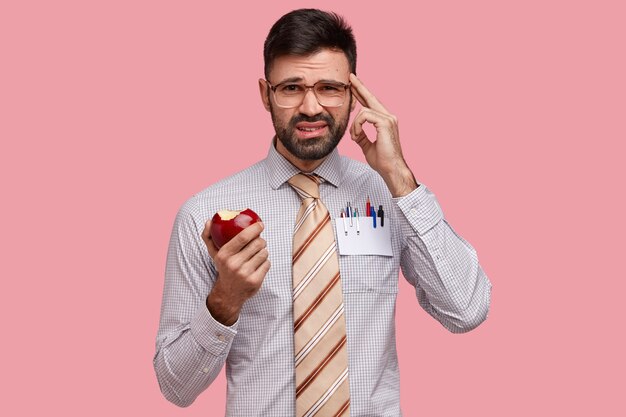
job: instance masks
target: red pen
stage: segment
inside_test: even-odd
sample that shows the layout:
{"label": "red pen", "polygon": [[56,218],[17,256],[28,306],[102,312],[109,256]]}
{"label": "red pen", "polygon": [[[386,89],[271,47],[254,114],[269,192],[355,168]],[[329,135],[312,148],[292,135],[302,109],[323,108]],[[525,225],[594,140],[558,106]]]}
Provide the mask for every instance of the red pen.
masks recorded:
{"label": "red pen", "polygon": [[366,215],[368,218],[371,214],[370,215],[371,208],[369,196],[367,196],[366,207]]}

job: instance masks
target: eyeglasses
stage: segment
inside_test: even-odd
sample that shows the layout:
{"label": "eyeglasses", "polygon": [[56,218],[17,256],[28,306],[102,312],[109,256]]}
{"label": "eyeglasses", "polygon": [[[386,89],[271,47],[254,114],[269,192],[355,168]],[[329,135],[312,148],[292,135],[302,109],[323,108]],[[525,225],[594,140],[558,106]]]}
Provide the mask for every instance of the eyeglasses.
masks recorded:
{"label": "eyeglasses", "polygon": [[351,87],[351,83],[346,84],[339,82],[320,81],[310,86],[301,83],[287,82],[281,83],[273,86],[267,81],[270,88],[273,91],[276,104],[282,108],[294,108],[301,105],[309,89],[313,91],[318,102],[321,106],[328,107],[341,107],[345,102],[347,90]]}

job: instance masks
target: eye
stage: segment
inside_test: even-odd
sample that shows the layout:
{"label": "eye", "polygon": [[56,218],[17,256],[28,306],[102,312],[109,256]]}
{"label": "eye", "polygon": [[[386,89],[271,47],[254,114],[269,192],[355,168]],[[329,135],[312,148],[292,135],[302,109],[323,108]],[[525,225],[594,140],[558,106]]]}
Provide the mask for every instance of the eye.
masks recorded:
{"label": "eye", "polygon": [[289,84],[285,84],[278,86],[278,88],[279,92],[287,94],[291,94],[298,93],[302,91],[303,91],[303,87],[301,85],[297,84],[291,84],[287,83]]}
{"label": "eye", "polygon": [[338,96],[343,94],[344,90],[342,84],[332,83],[321,83],[316,85],[316,90],[317,94],[328,96]]}
{"label": "eye", "polygon": [[340,86],[339,85],[331,84],[322,84],[318,86],[319,90],[329,92],[337,92],[340,90]]}

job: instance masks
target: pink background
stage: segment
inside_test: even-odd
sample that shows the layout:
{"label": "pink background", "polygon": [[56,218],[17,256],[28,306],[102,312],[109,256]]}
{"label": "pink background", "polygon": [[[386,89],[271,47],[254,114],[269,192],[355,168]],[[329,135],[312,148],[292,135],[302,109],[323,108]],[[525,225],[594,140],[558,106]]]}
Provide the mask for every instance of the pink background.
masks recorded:
{"label": "pink background", "polygon": [[[473,333],[452,336],[418,307],[411,287],[402,279],[397,315],[403,408],[406,416],[625,415],[624,401],[624,272],[623,169],[626,103],[626,11],[621,1],[491,1],[397,2],[277,1],[244,6],[242,2],[60,1],[5,1],[0,7],[0,118],[2,198],[2,304],[2,398],[0,414],[7,416],[59,415],[74,416],[146,415],[155,416],[223,416],[225,388],[223,376],[188,409],[179,409],[162,399],[152,367],[168,238],[177,208],[192,194],[264,157],[274,129],[258,98],[257,79],[262,76],[262,43],[272,23],[281,15],[296,7],[315,6],[344,14],[354,27],[358,43],[360,79],[398,116],[405,155],[418,178],[436,192],[451,224],[474,245],[494,286],[491,317]],[[364,161],[357,146],[347,138],[339,147],[343,153]]]}

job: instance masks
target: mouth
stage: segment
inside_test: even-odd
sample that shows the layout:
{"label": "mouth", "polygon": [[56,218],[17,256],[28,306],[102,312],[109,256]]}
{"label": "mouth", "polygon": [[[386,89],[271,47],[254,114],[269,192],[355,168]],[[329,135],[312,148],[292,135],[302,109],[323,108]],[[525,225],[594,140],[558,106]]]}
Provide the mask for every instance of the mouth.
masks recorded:
{"label": "mouth", "polygon": [[314,123],[306,122],[301,122],[296,124],[296,129],[300,137],[305,139],[307,138],[316,137],[326,133],[327,129],[327,123],[322,121],[318,122],[312,122]]}
{"label": "mouth", "polygon": [[296,124],[296,128],[299,130],[305,131],[309,132],[321,129],[327,126],[327,123],[323,121],[318,121],[320,122],[300,122]]}

